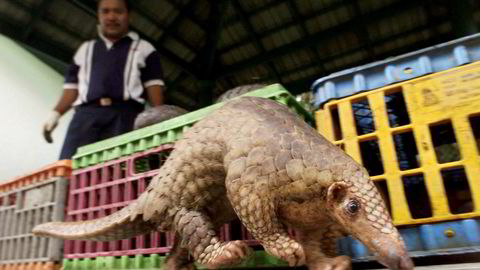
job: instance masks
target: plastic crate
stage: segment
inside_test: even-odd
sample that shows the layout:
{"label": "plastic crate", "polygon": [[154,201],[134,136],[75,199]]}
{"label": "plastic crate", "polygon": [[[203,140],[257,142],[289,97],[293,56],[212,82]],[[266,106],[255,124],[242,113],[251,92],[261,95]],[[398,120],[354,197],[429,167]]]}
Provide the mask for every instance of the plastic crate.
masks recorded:
{"label": "plastic crate", "polygon": [[[470,64],[388,86],[375,90],[328,102],[316,112],[317,130],[355,159],[366,167],[375,183],[386,200],[392,214],[394,223],[399,226],[411,256],[427,256],[437,254],[480,252],[480,160],[480,62]],[[371,259],[365,246],[359,242],[345,237],[338,246],[342,253],[352,256],[356,260],[366,260]],[[408,228],[401,227],[409,224]]]}
{"label": "plastic crate", "polygon": [[59,270],[61,269],[61,265],[57,263],[51,262],[31,262],[29,263],[18,263],[0,264],[0,270]]}
{"label": "plastic crate", "polygon": [[[156,254],[150,255],[123,256],[119,257],[100,257],[89,259],[65,259],[63,262],[63,270],[80,270],[103,269],[119,269],[117,270],[126,269],[161,269],[163,266],[166,258],[164,256]],[[247,259],[245,262],[230,268],[254,268],[277,267],[288,267],[287,263],[279,260],[267,254],[263,251],[256,251],[252,257]],[[198,269],[205,269],[201,265],[197,265]]]}
{"label": "plastic crate", "polygon": [[[79,151],[73,161],[77,166],[73,172],[69,188],[67,221],[89,220],[107,215],[119,210],[137,198],[145,189],[156,174],[173,147],[171,143],[180,138],[185,130],[223,104],[219,103],[208,107],[167,121],[107,140],[83,147]],[[169,233],[161,233],[155,232],[147,235],[139,236],[134,238],[107,243],[88,241],[75,241],[69,240],[65,242],[65,258],[91,258],[99,256],[119,256],[145,254],[163,254],[168,252],[173,242],[173,235]],[[277,84],[245,94],[269,98],[286,105],[293,111],[312,124],[313,118],[284,88]],[[225,240],[238,239],[246,240],[249,245],[255,246],[259,243],[252,238],[242,226],[232,229],[231,224],[226,224],[220,231],[220,237]]]}
{"label": "plastic crate", "polygon": [[62,251],[63,243],[61,240],[38,237],[34,237],[31,231],[34,226],[44,222],[55,221],[61,221],[64,217],[64,207],[68,181],[67,179],[71,172],[70,161],[61,161],[28,175],[17,178],[9,182],[0,185],[0,230],[0,268],[2,264],[20,265],[19,263],[50,261],[60,261],[63,257]]}
{"label": "plastic crate", "polygon": [[[172,149],[173,144],[166,144],[153,149],[104,163],[73,171],[69,187],[66,221],[88,220],[104,216],[119,210],[134,200],[144,191],[152,177],[156,175],[160,167]],[[65,241],[64,258],[90,258],[98,256],[117,256],[141,254],[164,253],[168,252],[173,242],[173,235],[169,233],[155,233],[130,239],[108,242],[69,240]]]}
{"label": "plastic crate", "polygon": [[[155,176],[170,152],[173,148],[173,144],[166,144],[159,147],[108,162],[73,171],[69,187],[66,221],[88,220],[104,216],[119,210],[134,200],[144,191],[151,179]],[[80,258],[94,258],[100,256],[128,256],[142,254],[164,254],[169,252],[174,240],[174,233],[153,232],[152,233],[124,240],[105,242],[70,240],[65,241],[64,257],[69,259]],[[236,239],[245,239],[249,245],[254,246],[259,244],[247,232],[242,226],[235,228],[241,235],[235,235]],[[220,238],[224,240],[231,240],[231,224],[226,224],[220,230]]]}
{"label": "plastic crate", "polygon": [[394,223],[398,225],[408,225],[480,217],[480,138],[480,61],[471,64],[364,93],[325,104],[324,108],[316,112],[317,127],[318,131],[366,167],[372,178],[388,197]]}
{"label": "plastic crate", "polygon": [[375,89],[399,82],[415,78],[432,73],[442,71],[476,61],[480,60],[480,33],[469,36],[423,49],[410,53],[365,65],[341,71],[319,79],[314,82],[311,87],[315,96],[314,105],[317,108],[321,107],[326,102],[333,99],[338,99],[356,94],[360,92]]}
{"label": "plastic crate", "polygon": [[[317,128],[324,136],[366,167],[389,207],[395,225],[399,226],[412,256],[424,256],[436,254],[480,252],[480,166],[480,62],[466,65],[338,100],[327,102],[324,107],[316,112]],[[365,247],[357,241],[345,239],[340,242],[340,249],[355,258],[366,258],[368,253]],[[409,228],[401,228],[406,224]]]}
{"label": "plastic crate", "polygon": [[[73,171],[69,187],[66,221],[88,220],[107,215],[119,210],[137,198],[145,189],[152,178],[157,174],[159,169],[173,148],[173,144],[166,144],[159,147],[108,162]],[[127,256],[143,254],[164,254],[169,252],[174,240],[174,235],[170,233],[153,232],[147,235],[138,236],[131,239],[108,242],[103,242],[72,240],[65,241],[64,257],[69,259],[86,258],[94,258],[100,256]],[[238,221],[223,226],[220,230],[220,238],[224,240],[245,240],[249,246],[259,246],[259,244]]]}
{"label": "plastic crate", "polygon": [[[435,224],[426,224],[418,226],[399,230],[404,240],[411,257],[420,257],[437,255],[476,253],[480,252],[480,219],[466,219],[459,221],[453,221]],[[347,255],[352,257],[353,261],[361,261],[374,260],[366,247],[360,242],[349,237],[346,237],[337,242],[337,247],[340,253]]]}
{"label": "plastic crate", "polygon": [[[116,159],[153,148],[167,143],[171,143],[179,139],[185,131],[195,123],[222,105],[224,103],[218,103],[199,110],[150,126],[137,130],[109,139],[85,146],[79,148],[73,159],[72,165],[74,169],[85,167]],[[306,121],[313,125],[313,120],[312,116],[303,106],[298,103],[292,95],[279,84],[273,84],[264,88],[244,94],[247,96],[255,96],[269,98],[286,105]]]}

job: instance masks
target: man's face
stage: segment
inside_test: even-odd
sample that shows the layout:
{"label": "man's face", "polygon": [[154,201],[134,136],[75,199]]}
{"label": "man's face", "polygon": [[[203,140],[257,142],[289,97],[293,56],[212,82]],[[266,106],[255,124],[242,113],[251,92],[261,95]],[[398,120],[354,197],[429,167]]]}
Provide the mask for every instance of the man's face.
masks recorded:
{"label": "man's face", "polygon": [[102,33],[106,37],[113,40],[119,39],[125,35],[128,31],[128,11],[123,0],[102,0],[98,7],[98,18]]}

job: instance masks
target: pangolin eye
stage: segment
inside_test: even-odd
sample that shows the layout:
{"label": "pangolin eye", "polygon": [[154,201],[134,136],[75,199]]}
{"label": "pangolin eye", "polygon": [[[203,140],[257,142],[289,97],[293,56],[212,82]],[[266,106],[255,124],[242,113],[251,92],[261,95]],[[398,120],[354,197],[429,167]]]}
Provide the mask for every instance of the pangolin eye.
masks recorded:
{"label": "pangolin eye", "polygon": [[360,204],[359,202],[355,200],[350,200],[352,201],[349,201],[346,207],[347,212],[352,215],[356,214],[360,208]]}

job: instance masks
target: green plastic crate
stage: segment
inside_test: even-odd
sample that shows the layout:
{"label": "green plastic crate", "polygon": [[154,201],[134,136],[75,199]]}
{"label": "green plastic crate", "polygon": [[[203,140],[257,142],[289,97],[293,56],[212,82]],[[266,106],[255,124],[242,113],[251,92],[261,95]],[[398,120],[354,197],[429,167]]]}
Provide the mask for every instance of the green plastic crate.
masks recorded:
{"label": "green plastic crate", "polygon": [[[77,169],[86,167],[112,160],[138,152],[147,150],[167,143],[171,143],[181,138],[184,131],[213,111],[223,105],[223,103],[218,103],[186,114],[157,124],[133,131],[105,140],[84,146],[80,147],[74,156],[72,162],[72,168]],[[294,98],[285,88],[279,84],[273,84],[264,88],[244,94],[247,96],[253,96],[269,98],[283,104],[287,105],[291,110],[299,115],[308,123],[312,125],[314,123],[312,115],[301,105]]]}
{"label": "green plastic crate", "polygon": [[[133,270],[140,269],[161,269],[167,257],[156,254],[150,255],[123,256],[119,257],[102,257],[83,259],[63,259],[63,270],[80,270],[103,269],[108,270],[119,269],[129,269]],[[264,251],[255,251],[255,253],[241,264],[235,266],[229,267],[230,269],[247,268],[256,268],[279,267],[288,267],[287,263],[274,257],[269,255]],[[197,265],[198,269],[207,269],[199,265]]]}

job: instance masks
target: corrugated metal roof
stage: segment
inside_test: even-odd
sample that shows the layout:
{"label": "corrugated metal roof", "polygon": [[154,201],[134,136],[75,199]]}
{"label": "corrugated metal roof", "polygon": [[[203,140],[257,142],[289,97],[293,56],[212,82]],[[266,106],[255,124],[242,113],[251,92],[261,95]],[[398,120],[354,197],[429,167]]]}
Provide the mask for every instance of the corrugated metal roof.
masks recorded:
{"label": "corrugated metal roof", "polygon": [[187,30],[181,34],[184,39],[190,44],[196,44],[196,47],[200,47],[202,46],[205,39],[205,31],[191,21],[186,20],[180,24],[179,28]]}
{"label": "corrugated metal roof", "polygon": [[165,48],[169,49],[171,51],[183,59],[187,60],[185,61],[189,61],[191,60],[195,57],[195,53],[193,52],[189,49],[184,46],[175,39],[171,38],[167,38],[163,44]]}
{"label": "corrugated metal roof", "polygon": [[130,19],[131,25],[138,29],[142,29],[145,35],[147,35],[153,38],[153,39],[157,39],[163,34],[163,30],[156,25],[153,21],[152,19],[148,18],[145,17],[138,13],[139,12],[132,11],[130,14]]}
{"label": "corrugated metal roof", "polygon": [[[315,101],[315,106],[319,107],[328,100],[352,95],[362,91],[367,91],[402,81],[422,76],[430,73],[437,72],[476,61],[480,61],[480,34],[474,34],[469,36],[398,56],[341,71],[319,79],[313,84],[313,90],[316,96]],[[410,40],[416,40],[413,36]]]}
{"label": "corrugated metal roof", "polygon": [[[90,38],[94,36],[93,34],[96,30],[96,20],[92,19],[91,15],[88,14],[84,11],[77,8],[69,2],[64,0],[54,0],[47,9],[46,12],[45,17],[50,18],[50,21],[53,21],[63,29],[70,29],[68,30],[77,34],[79,39],[86,38]],[[77,44],[71,44],[75,47],[80,46]],[[59,9],[63,12],[58,12]]]}
{"label": "corrugated metal roof", "polygon": [[276,1],[274,0],[243,0],[239,3],[241,3],[242,7],[244,7],[246,11],[247,12],[251,12],[257,9],[273,3],[274,5]]}
{"label": "corrugated metal roof", "polygon": [[221,34],[222,38],[219,42],[218,47],[220,48],[224,48],[227,46],[234,44],[239,41],[247,37],[248,37],[248,33],[242,24],[241,22],[229,25],[228,25],[223,28]]}
{"label": "corrugated metal roof", "polygon": [[82,41],[82,40],[74,36],[69,35],[62,32],[61,28],[55,26],[49,23],[45,22],[39,22],[35,27],[34,31],[38,31],[39,32],[45,37],[50,39],[54,39],[55,38],[58,43],[66,47],[70,47],[73,49],[80,45]]}
{"label": "corrugated metal roof", "polygon": [[[198,0],[132,0],[131,27],[158,48],[164,59],[163,67],[172,100],[178,105],[198,104],[192,93],[197,93],[197,81],[202,80],[215,80],[215,95],[241,84],[263,82],[280,82],[293,92],[309,91],[310,85],[314,80],[340,70],[382,59],[452,39],[464,29],[458,29],[458,18],[452,12],[452,5],[463,5],[461,19],[470,20],[474,30],[480,23],[480,2],[472,1],[453,2],[449,1],[353,0],[222,0],[215,1]],[[96,36],[95,0],[1,0],[0,5],[0,32],[68,63],[75,50],[83,40]],[[171,91],[180,91],[174,95]],[[217,33],[218,23],[221,27]],[[211,61],[215,64],[210,68]]]}
{"label": "corrugated metal roof", "polygon": [[37,4],[41,3],[42,0],[26,0],[22,1],[22,2],[29,7],[33,7],[39,5]]}
{"label": "corrugated metal roof", "polygon": [[27,11],[23,9],[17,4],[5,1],[0,1],[0,15],[5,18],[7,18],[13,22],[13,23],[17,23],[21,24],[27,21],[31,18],[32,15]]}
{"label": "corrugated metal roof", "polygon": [[250,18],[250,22],[254,25],[256,30],[260,32],[267,31],[265,30],[271,29],[280,25],[284,22],[292,19],[292,15],[290,12],[286,3],[282,3],[251,17]]}
{"label": "corrugated metal roof", "polygon": [[138,2],[139,9],[143,10],[147,13],[151,13],[153,19],[160,24],[167,24],[167,25],[173,21],[175,17],[179,15],[180,11],[172,4],[169,1],[161,0],[152,1],[148,0],[143,0]]}

